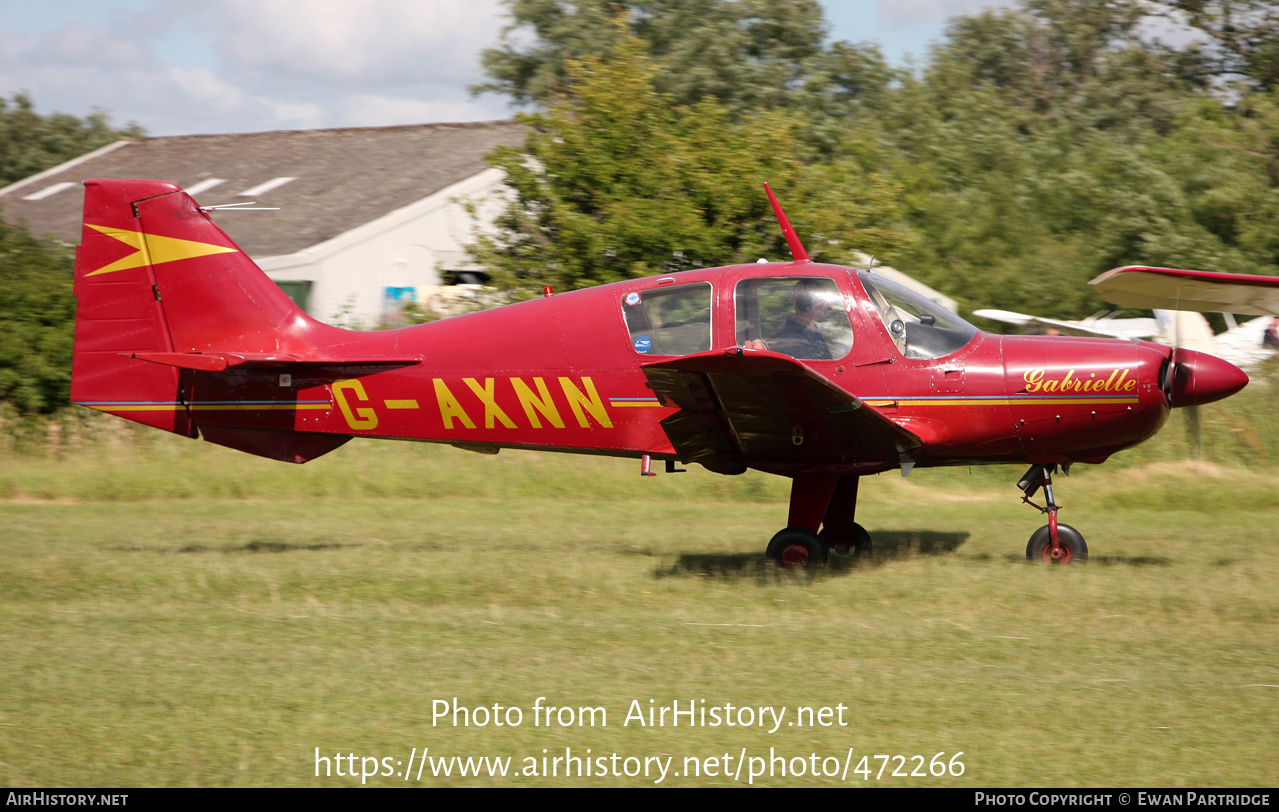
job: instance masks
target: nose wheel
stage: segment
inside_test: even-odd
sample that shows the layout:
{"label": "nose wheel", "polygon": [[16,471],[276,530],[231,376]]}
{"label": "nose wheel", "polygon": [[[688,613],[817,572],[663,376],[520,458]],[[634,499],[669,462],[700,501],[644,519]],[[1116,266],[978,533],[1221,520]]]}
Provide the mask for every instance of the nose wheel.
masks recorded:
{"label": "nose wheel", "polygon": [[[1057,466],[1053,464],[1041,464],[1032,466],[1018,483],[1018,487],[1025,492],[1022,501],[1048,515],[1049,523],[1036,531],[1031,537],[1027,546],[1026,555],[1029,560],[1061,565],[1086,560],[1088,555],[1087,546],[1082,535],[1071,526],[1058,523],[1057,516],[1060,506],[1055,503],[1051,476]],[[1030,499],[1042,486],[1046,501],[1045,507],[1035,504]]]}
{"label": "nose wheel", "polygon": [[1063,524],[1057,524],[1057,546],[1052,543],[1049,526],[1042,527],[1033,534],[1028,543],[1026,553],[1027,559],[1057,565],[1067,564],[1074,560],[1082,561],[1087,559],[1087,546],[1081,534],[1071,526]]}

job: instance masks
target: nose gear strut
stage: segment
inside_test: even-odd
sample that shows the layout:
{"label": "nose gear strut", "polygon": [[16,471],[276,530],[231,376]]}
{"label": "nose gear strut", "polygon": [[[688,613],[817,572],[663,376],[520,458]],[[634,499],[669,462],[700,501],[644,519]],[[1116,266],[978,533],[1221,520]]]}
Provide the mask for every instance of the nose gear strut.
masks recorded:
{"label": "nose gear strut", "polygon": [[[1065,564],[1074,559],[1087,560],[1087,547],[1081,534],[1072,527],[1058,523],[1057,513],[1061,506],[1055,503],[1052,485],[1052,475],[1057,469],[1057,464],[1037,464],[1032,466],[1016,484],[1024,493],[1022,501],[1048,515],[1048,524],[1033,533],[1027,547],[1027,558],[1032,560],[1039,559],[1052,564]],[[1042,486],[1047,504],[1042,507],[1030,500]],[[1062,471],[1068,474],[1068,465]]]}

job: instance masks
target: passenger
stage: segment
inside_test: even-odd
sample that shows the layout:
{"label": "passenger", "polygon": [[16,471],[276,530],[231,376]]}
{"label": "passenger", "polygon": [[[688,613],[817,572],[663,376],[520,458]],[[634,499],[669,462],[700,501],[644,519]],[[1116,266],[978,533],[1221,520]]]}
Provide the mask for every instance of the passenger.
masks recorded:
{"label": "passenger", "polygon": [[1263,336],[1261,346],[1268,349],[1279,349],[1279,317],[1274,317],[1268,326]]}
{"label": "passenger", "polygon": [[821,278],[801,279],[794,287],[791,296],[795,311],[778,334],[768,341],[769,349],[803,360],[830,360],[832,355],[823,335],[814,327],[830,313],[829,291],[825,290]]}

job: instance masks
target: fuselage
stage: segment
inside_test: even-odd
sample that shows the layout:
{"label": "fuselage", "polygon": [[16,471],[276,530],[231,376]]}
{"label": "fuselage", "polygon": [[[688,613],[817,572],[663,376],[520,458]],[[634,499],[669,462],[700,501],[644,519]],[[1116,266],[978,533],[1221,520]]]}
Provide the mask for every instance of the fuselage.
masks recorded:
{"label": "fuselage", "polygon": [[[1143,342],[1071,337],[1001,336],[980,332],[956,319],[943,327],[898,300],[896,310],[881,293],[888,283],[851,268],[813,263],[775,263],[721,267],[609,284],[395,331],[358,334],[312,323],[306,341],[322,356],[415,358],[360,377],[321,365],[290,367],[286,388],[279,372],[250,369],[192,373],[190,399],[196,425],[257,428],[442,442],[480,451],[519,447],[632,457],[678,458],[660,422],[678,411],[650,390],[642,365],[686,354],[739,347],[782,345],[778,323],[793,327],[795,290],[803,278],[817,278],[834,306],[827,358],[798,358],[810,371],[924,440],[911,461],[919,467],[962,464],[1098,462],[1153,435],[1167,418],[1171,401],[1161,378],[1170,362],[1170,349]],[[829,469],[862,474],[898,466],[900,459],[881,454],[829,460]],[[297,407],[267,413],[221,406],[275,400],[287,395]],[[742,460],[749,467],[792,475],[796,466],[777,460]]]}

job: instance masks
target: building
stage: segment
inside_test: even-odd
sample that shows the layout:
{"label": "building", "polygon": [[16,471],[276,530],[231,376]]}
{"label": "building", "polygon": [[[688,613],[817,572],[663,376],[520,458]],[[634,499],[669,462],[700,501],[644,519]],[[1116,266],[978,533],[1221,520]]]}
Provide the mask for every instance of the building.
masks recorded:
{"label": "building", "polygon": [[[420,299],[441,283],[465,281],[481,270],[468,262],[464,248],[473,239],[478,222],[489,223],[497,210],[502,173],[486,166],[485,156],[497,146],[523,143],[525,129],[513,121],[146,138],[115,143],[0,190],[0,217],[71,245],[80,242],[84,178],[159,178],[177,183],[205,206],[253,203],[279,211],[216,210],[214,217],[238,243],[300,305],[319,320],[367,327],[396,314],[405,301]],[[478,221],[467,211],[464,200],[475,203]]]}
{"label": "building", "polygon": [[[84,178],[153,178],[178,183],[203,206],[239,205],[246,210],[220,209],[212,214],[231,236],[307,313],[320,320],[349,327],[367,327],[394,321],[406,301],[449,300],[442,285],[483,280],[483,271],[469,262],[464,248],[494,219],[502,203],[502,172],[488,167],[484,157],[498,146],[522,144],[526,129],[514,121],[163,137],[119,141],[0,190],[0,218],[71,245],[80,242]],[[875,270],[952,310],[955,301],[897,271],[877,266]]]}

